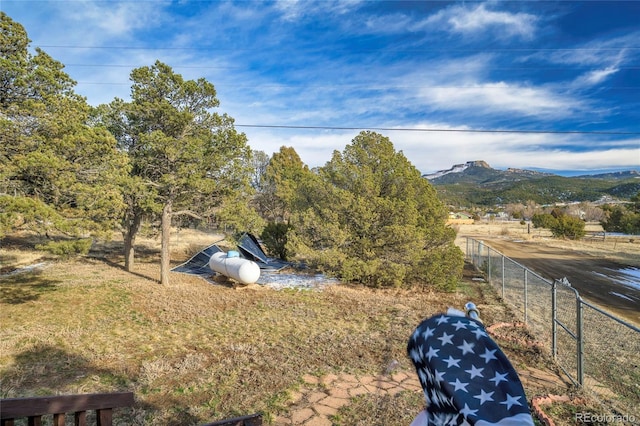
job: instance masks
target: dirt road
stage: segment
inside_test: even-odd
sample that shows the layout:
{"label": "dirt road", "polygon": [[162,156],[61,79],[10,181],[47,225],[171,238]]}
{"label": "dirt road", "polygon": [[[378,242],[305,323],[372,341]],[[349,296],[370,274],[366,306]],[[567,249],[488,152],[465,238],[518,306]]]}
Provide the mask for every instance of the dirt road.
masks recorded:
{"label": "dirt road", "polygon": [[577,289],[582,298],[635,323],[640,325],[640,286],[637,278],[623,272],[631,267],[596,257],[577,251],[559,249],[525,241],[521,241],[497,238],[482,238],[489,246],[547,279],[552,280],[566,277],[574,288]]}

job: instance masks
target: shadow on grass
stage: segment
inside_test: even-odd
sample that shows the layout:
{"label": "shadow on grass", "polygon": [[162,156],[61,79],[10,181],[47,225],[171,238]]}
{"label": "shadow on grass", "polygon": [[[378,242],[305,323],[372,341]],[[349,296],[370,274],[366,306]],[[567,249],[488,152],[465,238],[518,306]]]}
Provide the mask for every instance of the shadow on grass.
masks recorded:
{"label": "shadow on grass", "polygon": [[[159,282],[158,278],[134,271],[127,271],[124,265],[123,242],[102,242],[94,243],[88,255],[89,258],[103,263],[109,266],[120,270],[141,278],[150,280],[155,282]],[[160,250],[144,246],[136,246],[135,250],[134,269],[137,264],[151,264],[156,263],[159,265]]]}
{"label": "shadow on grass", "polygon": [[57,284],[61,283],[61,281],[44,277],[41,272],[36,270],[28,272],[4,276],[0,278],[0,304],[20,304],[38,300],[42,294],[57,290]]}
{"label": "shadow on grass", "polygon": [[[133,271],[127,271],[124,265],[118,262],[105,257],[101,258],[93,258],[111,267],[119,269],[132,275],[136,276],[140,278],[147,279],[155,282],[159,282],[158,279],[148,275]],[[140,263],[140,260],[137,261]]]}
{"label": "shadow on grass", "polygon": [[118,392],[133,391],[135,400],[134,406],[130,408],[117,408],[114,412],[114,424],[146,425],[160,414],[163,424],[181,425],[186,424],[200,424],[204,421],[180,408],[180,401],[166,396],[162,399],[162,404],[145,402],[141,397],[139,378],[139,369],[134,365],[123,366],[119,369],[105,368],[94,363],[80,354],[47,344],[39,343],[15,355],[11,363],[0,368],[0,398],[20,398],[58,395]]}

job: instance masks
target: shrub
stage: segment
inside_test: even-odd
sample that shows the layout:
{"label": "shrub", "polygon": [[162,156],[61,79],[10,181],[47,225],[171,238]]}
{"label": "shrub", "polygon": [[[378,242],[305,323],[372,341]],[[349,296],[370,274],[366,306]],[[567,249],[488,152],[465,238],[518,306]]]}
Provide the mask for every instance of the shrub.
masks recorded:
{"label": "shrub", "polygon": [[535,213],[532,217],[532,222],[535,228],[544,228],[549,229],[557,223],[557,218],[550,214]]}
{"label": "shrub", "polygon": [[66,259],[76,255],[86,255],[90,250],[92,243],[92,239],[86,237],[86,239],[55,241],[51,241],[45,244],[36,245],[36,249],[46,251],[50,253]]}
{"label": "shrub", "polygon": [[584,221],[576,217],[564,215],[558,218],[550,228],[553,236],[557,238],[568,238],[574,240],[581,239],[586,234]]}
{"label": "shrub", "polygon": [[289,260],[295,255],[288,246],[288,232],[291,228],[291,226],[285,223],[279,223],[271,222],[265,227],[260,236],[263,243],[269,252],[273,255],[283,260]]}

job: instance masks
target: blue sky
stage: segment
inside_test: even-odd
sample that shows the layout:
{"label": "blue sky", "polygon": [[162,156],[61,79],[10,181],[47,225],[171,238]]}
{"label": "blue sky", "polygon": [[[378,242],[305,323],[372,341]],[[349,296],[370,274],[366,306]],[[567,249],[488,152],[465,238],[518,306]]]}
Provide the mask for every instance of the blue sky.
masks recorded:
{"label": "blue sky", "polygon": [[374,129],[389,138],[421,172],[428,173],[472,160],[484,160],[496,169],[509,167],[550,170],[561,173],[640,169],[640,1],[330,1],[220,1],[198,0],[162,1],[0,0],[0,9],[26,28],[32,48],[39,47],[66,66],[65,70],[78,84],[75,91],[95,105],[130,96],[130,70],[162,60],[187,79],[205,78],[216,86],[221,111],[234,117],[239,131],[245,132],[252,148],[271,154],[283,146],[292,146],[308,166],[320,166],[329,161],[334,150],[342,151],[362,129]]}

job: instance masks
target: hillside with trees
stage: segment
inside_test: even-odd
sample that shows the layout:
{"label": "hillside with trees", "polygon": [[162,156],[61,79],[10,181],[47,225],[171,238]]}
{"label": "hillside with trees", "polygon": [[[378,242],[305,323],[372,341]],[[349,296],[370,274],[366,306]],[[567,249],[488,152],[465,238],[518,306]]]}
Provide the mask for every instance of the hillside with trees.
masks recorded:
{"label": "hillside with trees", "polygon": [[492,168],[484,161],[467,162],[462,171],[424,175],[436,188],[441,199],[451,206],[491,206],[532,201],[538,204],[546,204],[576,202],[594,202],[605,197],[627,201],[640,191],[640,173],[633,171],[622,173],[568,177],[519,169],[497,170]]}

